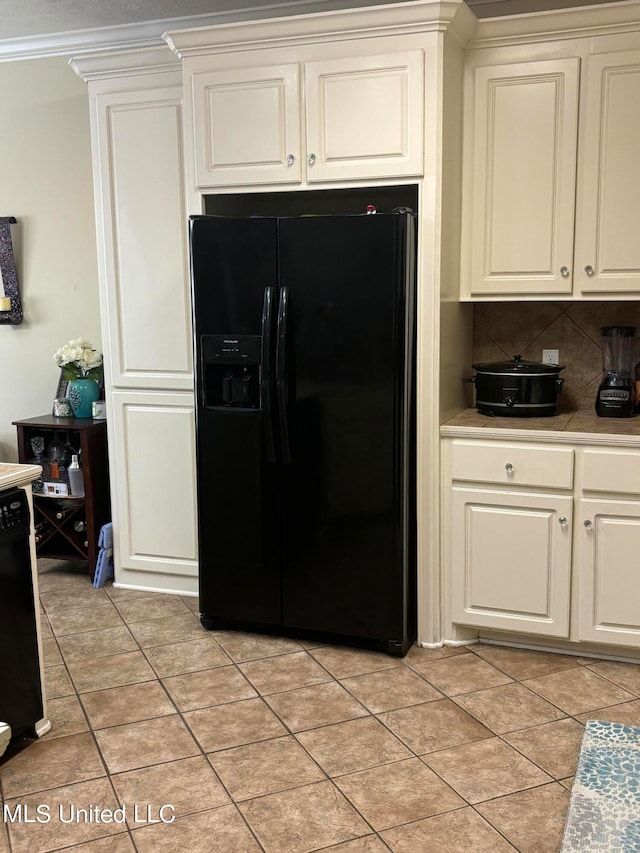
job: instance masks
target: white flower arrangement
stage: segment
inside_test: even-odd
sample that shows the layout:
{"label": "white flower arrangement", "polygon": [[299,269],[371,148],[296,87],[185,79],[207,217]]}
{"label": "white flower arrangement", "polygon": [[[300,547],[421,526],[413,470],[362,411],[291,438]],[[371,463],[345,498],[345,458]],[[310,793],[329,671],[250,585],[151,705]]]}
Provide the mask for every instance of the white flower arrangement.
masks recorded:
{"label": "white flower arrangement", "polygon": [[99,381],[102,374],[103,355],[96,350],[90,342],[82,338],[77,338],[69,341],[54,353],[53,357],[56,363],[62,370],[62,377],[66,380],[73,380],[81,378],[86,378]]}

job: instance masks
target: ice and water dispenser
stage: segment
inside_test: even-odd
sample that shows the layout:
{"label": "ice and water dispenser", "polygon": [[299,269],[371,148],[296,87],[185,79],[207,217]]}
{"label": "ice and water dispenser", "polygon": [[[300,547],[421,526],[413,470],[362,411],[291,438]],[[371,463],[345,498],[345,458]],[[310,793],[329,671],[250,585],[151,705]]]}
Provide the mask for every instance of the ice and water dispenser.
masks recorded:
{"label": "ice and water dispenser", "polygon": [[257,409],[261,407],[260,391],[261,387],[261,361],[262,339],[260,335],[203,335],[200,340],[200,352],[203,380],[203,402],[206,407],[225,407]]}

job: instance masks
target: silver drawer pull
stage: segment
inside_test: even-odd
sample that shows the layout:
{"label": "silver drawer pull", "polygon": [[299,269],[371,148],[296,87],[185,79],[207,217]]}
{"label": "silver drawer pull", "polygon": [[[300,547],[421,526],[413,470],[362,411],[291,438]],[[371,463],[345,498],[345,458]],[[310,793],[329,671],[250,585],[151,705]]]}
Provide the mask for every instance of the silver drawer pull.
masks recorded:
{"label": "silver drawer pull", "polygon": [[308,162],[309,166],[313,166],[316,160],[316,156],[313,152],[308,155]]}
{"label": "silver drawer pull", "polygon": [[568,278],[570,274],[570,269],[566,266],[561,266],[560,271],[561,276],[564,278]]}
{"label": "silver drawer pull", "polygon": [[295,157],[293,154],[289,154],[286,159],[286,163],[288,167],[291,167],[295,162]]}
{"label": "silver drawer pull", "polygon": [[587,531],[591,531],[593,527],[592,521],[588,520],[584,520],[583,524]]}
{"label": "silver drawer pull", "polygon": [[513,464],[509,463],[505,463],[505,470],[508,475],[512,475],[513,474],[515,469],[514,468]]}
{"label": "silver drawer pull", "polygon": [[590,277],[594,276],[595,272],[594,267],[591,265],[586,265],[584,269],[586,275]]}
{"label": "silver drawer pull", "polygon": [[568,520],[565,516],[561,516],[558,520],[559,524],[564,528],[568,527]]}

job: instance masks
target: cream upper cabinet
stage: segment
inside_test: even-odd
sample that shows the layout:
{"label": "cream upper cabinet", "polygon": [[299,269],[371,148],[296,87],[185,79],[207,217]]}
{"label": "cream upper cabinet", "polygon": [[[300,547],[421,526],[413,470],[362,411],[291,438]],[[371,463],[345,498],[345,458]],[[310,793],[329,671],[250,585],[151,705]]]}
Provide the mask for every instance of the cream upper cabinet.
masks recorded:
{"label": "cream upper cabinet", "polygon": [[306,61],[276,65],[195,72],[191,77],[196,182],[200,188],[420,175],[423,167],[423,54],[421,49],[399,53]]}
{"label": "cream upper cabinet", "polygon": [[591,56],[588,62],[584,132],[578,184],[574,282],[576,289],[583,293],[640,293],[640,118],[640,50]]}
{"label": "cream upper cabinet", "polygon": [[[461,299],[483,300],[517,298],[637,298],[640,294],[640,162],[640,112],[640,34],[625,36],[624,45],[637,44],[639,49],[601,52],[612,40],[580,39],[562,44],[562,51],[543,43],[491,50],[470,51],[466,72],[463,216],[461,256]],[[540,52],[556,54],[546,59],[526,58]]]}
{"label": "cream upper cabinet", "polygon": [[573,252],[574,207],[580,59],[573,57],[562,60],[528,62],[475,67],[470,71],[465,115],[469,129],[465,135],[464,212],[462,278],[466,296],[500,295],[514,293],[572,293],[571,271]]}
{"label": "cream upper cabinet", "polygon": [[298,62],[276,66],[197,73],[191,77],[193,105],[196,176],[198,185],[204,187],[243,184],[296,182],[301,180],[300,147],[300,74]]}

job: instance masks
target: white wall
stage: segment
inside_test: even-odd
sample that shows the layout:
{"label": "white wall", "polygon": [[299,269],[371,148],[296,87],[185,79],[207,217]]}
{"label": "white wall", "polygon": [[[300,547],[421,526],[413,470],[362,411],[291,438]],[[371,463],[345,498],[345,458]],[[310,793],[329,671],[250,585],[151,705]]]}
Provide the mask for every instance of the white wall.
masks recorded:
{"label": "white wall", "polygon": [[83,336],[101,349],[87,86],[72,72],[64,58],[48,59],[0,63],[0,216],[15,216],[19,223],[12,227],[18,277],[25,318],[20,326],[0,325],[0,461],[17,461],[15,430],[12,420],[50,413],[60,372],[52,358],[54,351],[71,337]]}

